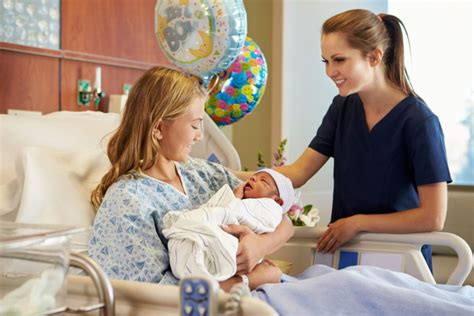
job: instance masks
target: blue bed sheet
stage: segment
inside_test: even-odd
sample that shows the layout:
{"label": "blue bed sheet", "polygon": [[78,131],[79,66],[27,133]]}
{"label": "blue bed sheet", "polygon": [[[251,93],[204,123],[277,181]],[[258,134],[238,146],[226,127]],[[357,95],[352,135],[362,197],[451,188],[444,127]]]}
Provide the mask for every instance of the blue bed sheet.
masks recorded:
{"label": "blue bed sheet", "polygon": [[315,265],[310,267],[296,279],[284,277],[285,282],[278,284],[267,284],[252,292],[252,295],[266,301],[281,315],[425,315],[474,315],[474,288],[469,286],[430,285],[406,274],[369,266],[352,266],[339,271],[323,265]]}

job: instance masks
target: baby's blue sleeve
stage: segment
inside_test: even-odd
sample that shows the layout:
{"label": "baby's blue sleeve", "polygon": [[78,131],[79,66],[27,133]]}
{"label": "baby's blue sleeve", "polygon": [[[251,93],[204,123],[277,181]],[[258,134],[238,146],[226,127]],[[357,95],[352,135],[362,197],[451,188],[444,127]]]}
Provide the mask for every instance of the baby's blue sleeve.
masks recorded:
{"label": "baby's blue sleeve", "polygon": [[[166,249],[158,235],[156,229],[157,225],[156,220],[147,209],[147,202],[137,196],[133,190],[134,183],[128,184],[121,183],[109,189],[95,219],[89,244],[89,254],[104,270],[109,277],[126,280],[143,281],[157,283],[164,283],[177,284],[177,280],[169,270],[169,258]],[[150,214],[145,216],[141,214]]]}

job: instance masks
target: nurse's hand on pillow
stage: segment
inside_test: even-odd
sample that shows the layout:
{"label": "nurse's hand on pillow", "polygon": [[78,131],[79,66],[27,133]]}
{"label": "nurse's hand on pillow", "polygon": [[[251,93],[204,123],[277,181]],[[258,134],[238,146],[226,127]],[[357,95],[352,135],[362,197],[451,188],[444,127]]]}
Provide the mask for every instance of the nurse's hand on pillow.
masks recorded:
{"label": "nurse's hand on pillow", "polygon": [[249,273],[266,254],[264,249],[258,245],[263,244],[258,240],[263,237],[254,233],[249,227],[242,225],[229,224],[231,225],[223,225],[222,227],[226,232],[231,234],[239,238],[239,246],[237,252],[237,274],[245,274]]}
{"label": "nurse's hand on pillow", "polygon": [[335,222],[328,225],[328,228],[319,240],[317,244],[317,248],[319,252],[326,252],[333,253],[341,246],[351,239],[360,232],[359,215],[355,215],[350,217],[340,219]]}

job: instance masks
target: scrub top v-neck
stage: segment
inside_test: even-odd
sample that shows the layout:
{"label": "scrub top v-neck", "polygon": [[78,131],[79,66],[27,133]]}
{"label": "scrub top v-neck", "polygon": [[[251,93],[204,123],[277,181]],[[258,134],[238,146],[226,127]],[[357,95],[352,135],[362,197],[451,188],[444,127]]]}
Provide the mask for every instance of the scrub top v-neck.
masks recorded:
{"label": "scrub top v-neck", "polygon": [[440,182],[451,182],[447,161],[443,133],[438,119],[420,98],[410,96],[404,99],[398,104],[369,131],[362,102],[357,94],[344,97],[336,96],[309,147],[324,155],[334,158],[334,189],[331,222],[357,214],[374,214],[387,213],[415,208],[420,205],[416,186]]}

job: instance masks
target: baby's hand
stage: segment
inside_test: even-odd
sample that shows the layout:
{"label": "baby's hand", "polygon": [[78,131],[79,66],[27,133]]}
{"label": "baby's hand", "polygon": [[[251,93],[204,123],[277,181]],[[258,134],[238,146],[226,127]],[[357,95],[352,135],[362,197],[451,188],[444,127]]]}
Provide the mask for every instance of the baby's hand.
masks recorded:
{"label": "baby's hand", "polygon": [[246,183],[247,182],[244,182],[236,188],[234,190],[234,194],[236,198],[241,199],[243,198],[244,192],[244,187]]}

